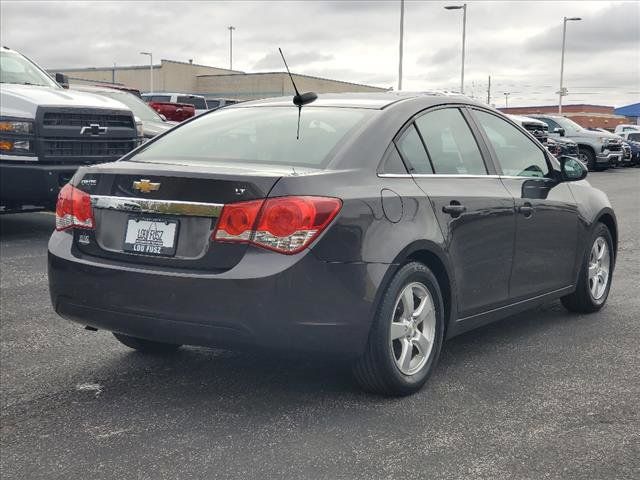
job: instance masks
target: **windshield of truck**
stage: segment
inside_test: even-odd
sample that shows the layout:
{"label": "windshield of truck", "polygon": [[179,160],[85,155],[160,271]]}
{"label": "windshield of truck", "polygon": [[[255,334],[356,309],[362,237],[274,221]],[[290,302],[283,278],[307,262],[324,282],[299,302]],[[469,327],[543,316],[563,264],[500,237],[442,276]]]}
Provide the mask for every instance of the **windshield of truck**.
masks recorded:
{"label": "windshield of truck", "polygon": [[293,107],[272,107],[224,108],[204,115],[177,128],[169,134],[150,143],[130,159],[139,162],[193,164],[204,165],[213,163],[254,164],[272,164],[321,168],[325,168],[339,144],[373,115],[375,111],[355,108],[303,107],[300,113],[299,138],[297,138],[298,120],[298,108]]}
{"label": "windshield of truck", "polygon": [[134,95],[123,91],[105,91],[96,92],[97,94],[112,98],[126,105],[134,114],[137,117],[144,122],[144,121],[163,122],[162,118],[150,107],[143,101],[138,98]]}
{"label": "windshield of truck", "polygon": [[0,83],[30,85],[35,85],[56,88],[62,88],[35,64],[21,55],[15,52],[0,50]]}
{"label": "windshield of truck", "polygon": [[561,127],[565,129],[565,132],[581,132],[585,130],[583,127],[571,120],[565,117],[554,117],[554,119]]}

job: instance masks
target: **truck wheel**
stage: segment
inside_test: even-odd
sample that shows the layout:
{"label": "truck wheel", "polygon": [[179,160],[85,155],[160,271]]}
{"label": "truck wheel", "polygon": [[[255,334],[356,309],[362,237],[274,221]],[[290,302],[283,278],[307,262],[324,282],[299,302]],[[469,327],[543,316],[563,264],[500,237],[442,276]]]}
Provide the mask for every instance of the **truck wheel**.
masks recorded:
{"label": "truck wheel", "polygon": [[609,230],[603,223],[598,223],[584,252],[578,283],[575,291],[571,294],[561,298],[561,302],[568,311],[580,313],[592,313],[600,310],[606,302],[610,289],[615,261],[612,238]]}
{"label": "truck wheel", "polygon": [[596,165],[596,160],[594,152],[590,149],[585,147],[579,147],[579,158],[588,168],[588,170],[593,171],[597,170]]}
{"label": "truck wheel", "polygon": [[181,345],[158,342],[153,341],[130,336],[114,332],[113,335],[117,340],[128,347],[144,353],[159,354],[172,352],[178,349]]}
{"label": "truck wheel", "polygon": [[409,395],[419,390],[425,383],[434,369],[438,359],[443,341],[444,323],[444,310],[441,292],[437,279],[423,263],[413,262],[402,267],[395,275],[384,293],[372,325],[366,350],[362,357],[356,361],[353,370],[355,378],[362,388],[369,391],[386,395]]}

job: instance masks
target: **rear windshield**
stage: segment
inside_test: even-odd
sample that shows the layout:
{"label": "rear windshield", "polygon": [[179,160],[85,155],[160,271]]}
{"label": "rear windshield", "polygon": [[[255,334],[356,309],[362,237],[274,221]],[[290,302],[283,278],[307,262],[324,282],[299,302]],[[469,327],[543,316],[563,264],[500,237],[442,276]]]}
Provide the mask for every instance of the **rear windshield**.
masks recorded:
{"label": "rear windshield", "polygon": [[220,162],[289,165],[323,169],[328,163],[332,153],[345,138],[374,113],[374,110],[304,106],[301,110],[299,140],[297,137],[298,108],[293,107],[256,107],[221,109],[197,118],[149,144],[130,160],[148,162],[208,164]]}
{"label": "rear windshield", "polygon": [[208,109],[204,98],[189,96],[177,96],[177,103],[191,104],[197,109]]}

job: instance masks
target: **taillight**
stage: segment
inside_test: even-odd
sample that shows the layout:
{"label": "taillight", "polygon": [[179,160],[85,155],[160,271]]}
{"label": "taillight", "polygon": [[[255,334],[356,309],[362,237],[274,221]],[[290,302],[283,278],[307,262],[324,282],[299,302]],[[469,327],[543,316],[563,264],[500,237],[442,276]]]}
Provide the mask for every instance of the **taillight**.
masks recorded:
{"label": "taillight", "polygon": [[56,208],[56,230],[64,230],[70,228],[79,228],[92,229],[96,226],[91,205],[90,195],[76,188],[70,184],[66,184],[59,192]]}
{"label": "taillight", "polygon": [[306,247],[320,234],[339,212],[342,204],[341,200],[328,197],[292,196],[290,197],[279,197],[225,205],[213,236],[215,240],[225,242],[249,243],[285,254],[298,253]]}

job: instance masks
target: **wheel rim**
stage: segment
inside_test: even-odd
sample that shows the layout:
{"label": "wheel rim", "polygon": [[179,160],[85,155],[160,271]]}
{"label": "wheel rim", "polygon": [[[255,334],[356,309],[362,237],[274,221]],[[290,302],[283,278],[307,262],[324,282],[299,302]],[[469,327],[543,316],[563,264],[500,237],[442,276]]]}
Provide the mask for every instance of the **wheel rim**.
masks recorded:
{"label": "wheel rim", "polygon": [[590,160],[587,154],[581,152],[578,154],[578,158],[583,164],[588,166],[589,164],[589,160]]}
{"label": "wheel rim", "polygon": [[433,348],[436,325],[436,315],[433,300],[428,290],[422,283],[414,282],[404,287],[396,300],[390,327],[390,335],[391,349],[396,366],[404,375],[415,375],[425,366]]}
{"label": "wheel rim", "polygon": [[610,270],[610,254],[608,244],[605,238],[600,236],[595,240],[590,253],[588,269],[588,281],[590,294],[595,301],[601,300],[604,296],[609,282]]}

